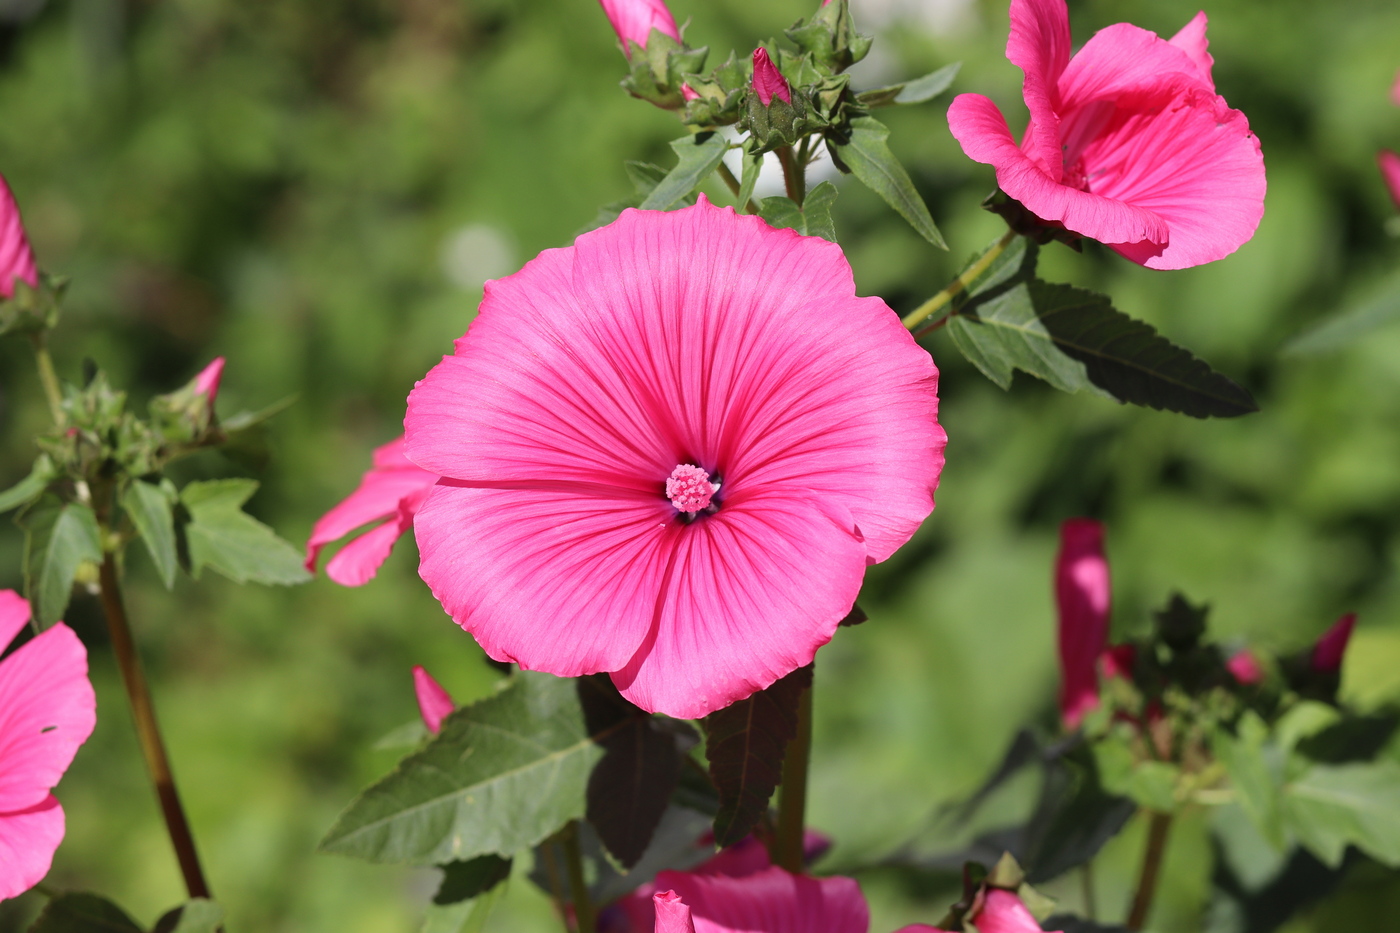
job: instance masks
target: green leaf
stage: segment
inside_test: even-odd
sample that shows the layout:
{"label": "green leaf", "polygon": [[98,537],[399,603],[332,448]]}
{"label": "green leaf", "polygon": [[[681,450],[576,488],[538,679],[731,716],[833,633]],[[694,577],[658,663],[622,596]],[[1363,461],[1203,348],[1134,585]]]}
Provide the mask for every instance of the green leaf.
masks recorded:
{"label": "green leaf", "polygon": [[52,898],[29,929],[29,933],[144,933],[141,927],[117,905],[95,894],[83,893],[65,893]]}
{"label": "green leaf", "polygon": [[1226,769],[1241,807],[1254,823],[1265,840],[1276,849],[1282,849],[1285,843],[1278,796],[1281,781],[1282,761],[1275,746],[1268,744],[1268,728],[1257,714],[1251,711],[1242,715],[1234,734],[1222,730],[1214,733],[1212,749],[1216,757]]}
{"label": "green leaf", "polygon": [[703,721],[707,741],[706,750],[712,780],[719,793],[720,806],[714,822],[716,846],[724,847],[737,842],[749,833],[767,809],[769,800],[780,782],[783,759],[788,744],[796,735],[798,724],[798,706],[802,693],[811,686],[812,670],[809,665],[792,672],[769,687],[708,716]]}
{"label": "green leaf", "polygon": [[599,689],[590,677],[571,681],[532,671],[514,675],[499,693],[448,715],[439,733],[424,749],[404,759],[392,773],[368,789],[346,809],[321,844],[321,850],[381,862],[433,865],[491,854],[507,856],[536,844],[570,820],[585,816],[588,778],[605,749],[599,744],[626,724],[617,722],[596,733],[589,728],[581,695]]}
{"label": "green leaf", "polygon": [[832,242],[836,242],[836,235],[831,210],[833,204],[839,192],[833,184],[823,181],[807,193],[802,210],[805,220],[805,234],[813,236],[817,236]]}
{"label": "green leaf", "polygon": [[26,534],[24,556],[26,592],[34,606],[35,619],[42,630],[61,619],[67,607],[79,568],[85,562],[100,564],[103,559],[100,531],[93,511],[87,506],[77,503],[60,504],[56,498],[47,496],[20,517]]}
{"label": "green leaf", "polygon": [[1281,351],[1282,356],[1303,356],[1318,355],[1343,348],[1400,318],[1400,276],[1395,276],[1382,285],[1371,297],[1359,304],[1321,322],[1285,344]]}
{"label": "green leaf", "polygon": [[1392,868],[1400,867],[1400,763],[1388,759],[1374,762],[1334,766],[1316,765],[1285,787],[1282,802],[1286,824],[1306,847],[1332,868],[1340,865],[1347,847],[1353,845],[1380,862]]}
{"label": "green leaf", "polygon": [[1046,761],[1044,779],[1036,807],[1026,827],[1020,851],[1029,883],[1037,884],[1049,881],[1091,860],[1127,824],[1138,808],[1130,798],[1108,793],[1100,782],[1094,757],[1081,747],[1075,753]]}
{"label": "green leaf", "polygon": [[729,145],[723,136],[716,132],[703,132],[698,134],[686,136],[672,142],[671,147],[678,155],[678,163],[652,191],[640,205],[641,209],[658,210],[669,210],[685,198],[712,172],[718,167]]}
{"label": "green leaf", "polygon": [[509,877],[513,860],[495,855],[484,855],[465,861],[454,861],[441,866],[444,874],[438,890],[433,899],[433,903],[441,906],[472,899],[488,891]]}
{"label": "green leaf", "polygon": [[792,229],[805,234],[805,219],[800,208],[790,199],[784,196],[774,196],[762,200],[759,205],[759,216],[772,227]]}
{"label": "green leaf", "polygon": [[420,928],[420,933],[482,933],[488,918],[507,886],[499,884],[476,898],[444,905],[430,904],[426,912],[424,923]]}
{"label": "green leaf", "polygon": [[665,870],[688,870],[711,857],[714,850],[700,841],[711,826],[711,817],[684,806],[673,804],[665,811],[654,832],[650,844],[635,865],[625,873],[618,873],[604,860],[598,860],[598,879],[590,885],[591,894],[597,904],[608,903],[652,880],[658,872]]}
{"label": "green leaf", "polygon": [[956,77],[961,67],[961,62],[955,62],[926,75],[908,82],[869,90],[857,94],[857,99],[863,107],[880,107],[894,104],[907,105],[922,103],[934,99],[948,89]]}
{"label": "green leaf", "polygon": [[312,577],[304,568],[302,554],[268,527],[243,511],[242,506],[259,487],[256,481],[245,479],[190,482],[180,493],[181,502],[188,514],[188,520],[182,527],[191,574],[197,578],[206,565],[234,581],[289,585],[308,581]]}
{"label": "green leaf", "polygon": [[0,493],[0,512],[8,511],[25,504],[42,494],[49,484],[59,473],[47,454],[41,454],[35,461],[29,474],[13,486]]}
{"label": "green leaf", "polygon": [[408,748],[415,748],[431,734],[420,717],[403,724],[391,730],[382,736],[371,747],[376,750],[394,750]]}
{"label": "green leaf", "polygon": [[835,145],[839,158],[858,179],[882,198],[913,226],[916,231],[934,246],[943,249],[947,247],[922,198],[914,187],[912,180],[887,145],[888,127],[871,117],[863,116],[850,121],[851,133],[848,143]]}
{"label": "green leaf", "polygon": [[178,561],[172,504],[173,488],[138,480],[131,482],[122,498],[122,506],[132,521],[145,544],[166,589],[173,587]]}
{"label": "green leaf", "polygon": [[762,153],[751,153],[746,150],[742,153],[740,188],[738,195],[738,208],[741,213],[750,213],[749,208],[756,183],[760,175],[764,157]]}
{"label": "green leaf", "polygon": [[223,910],[216,902],[203,898],[195,898],[163,915],[153,929],[152,933],[216,933],[220,930],[224,920]]}

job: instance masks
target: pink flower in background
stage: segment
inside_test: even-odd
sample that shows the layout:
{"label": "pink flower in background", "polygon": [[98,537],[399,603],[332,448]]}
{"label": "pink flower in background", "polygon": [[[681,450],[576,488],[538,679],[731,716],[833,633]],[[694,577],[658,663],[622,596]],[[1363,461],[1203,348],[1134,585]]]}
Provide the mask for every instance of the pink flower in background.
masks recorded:
{"label": "pink flower in background", "polygon": [[687,909],[695,933],[869,933],[869,909],[855,879],[843,877],[816,878],[791,874],[778,867],[771,867],[741,878],[668,871],[658,874],[655,885],[662,891],[655,898],[657,916],[656,933],[686,933],[677,909],[681,904]]}
{"label": "pink flower in background", "polygon": [[1228,670],[1238,683],[1248,686],[1257,684],[1263,681],[1265,675],[1263,667],[1253,653],[1248,649],[1242,649],[1230,657],[1225,664]]}
{"label": "pink flower in background", "polygon": [[38,274],[33,252],[22,224],[19,210],[13,194],[4,179],[0,177],[0,297],[9,298],[14,294],[14,283],[16,279],[22,280],[31,287],[38,287]]}
{"label": "pink flower in background", "polygon": [[435,734],[440,731],[441,721],[455,709],[455,704],[450,695],[422,666],[414,666],[412,670],[416,697],[423,721],[429,732]]}
{"label": "pink flower in background", "polygon": [[[422,468],[440,476],[414,519],[422,576],[449,614],[494,658],[567,677],[607,671],[626,698],[648,711],[696,719],[765,687],[811,660],[852,606],[867,564],[883,561],[908,539],[931,510],[946,438],[937,421],[937,369],[880,298],[856,298],[851,270],[839,247],[702,201],[672,213],[629,210],[607,227],[583,235],[569,248],[546,250],[516,274],[488,284],[479,314],[454,351],[417,384],[408,401],[406,453]],[[700,472],[715,486],[708,505],[667,497],[667,482],[680,472],[691,495]]]}
{"label": "pink flower in background", "polygon": [[775,95],[789,105],[792,99],[788,83],[770,59],[766,50],[760,47],[754,51],[752,58],[753,69],[752,86],[763,106],[770,106]]}
{"label": "pink flower in background", "polygon": [[209,409],[212,413],[217,396],[226,360],[222,357],[217,357],[208,364],[195,378],[195,394],[207,396]]}
{"label": "pink flower in background", "polygon": [[1156,269],[1181,269],[1225,257],[1251,238],[1262,217],[1266,184],[1261,149],[1243,114],[1230,108],[1214,89],[1204,13],[1199,14],[1169,41],[1126,22],[1102,29],[1072,58],[1066,0],[1012,0],[1007,57],[1025,72],[1024,96],[1031,118],[1019,148],[998,106],[980,94],[962,94],[948,110],[949,126],[969,158],[995,166],[1000,187],[1041,219],[1100,241],[1134,262]]}
{"label": "pink flower in background", "polygon": [[1377,157],[1380,171],[1389,193],[1396,206],[1400,209],[1400,155],[1388,150],[1382,150]]}
{"label": "pink flower in background", "polygon": [[1353,612],[1338,619],[1328,631],[1321,636],[1313,647],[1310,658],[1310,667],[1315,673],[1331,673],[1340,671],[1345,651],[1355,626],[1356,616]]}
{"label": "pink flower in background", "polygon": [[674,19],[664,0],[599,0],[611,24],[618,35],[625,53],[630,57],[630,42],[645,49],[652,30],[656,29],[675,40],[680,42],[680,34]]}
{"label": "pink flower in background", "polygon": [[438,477],[419,468],[404,456],[404,439],[400,438],[374,450],[372,468],[365,473],[358,488],[316,523],[307,544],[306,568],[314,573],[319,553],[325,545],[369,523],[389,519],[345,545],[326,566],[327,576],[344,586],[358,586],[373,578],[399,537],[412,526],[415,513]]}
{"label": "pink flower in background", "polygon": [[[0,901],[30,889],[48,873],[53,855],[66,832],[63,808],[51,793],[95,726],[95,696],[88,677],[86,650],[73,631],[61,622],[36,636],[0,662]],[[0,591],[0,646],[9,645],[30,619],[30,605],[14,591]]]}
{"label": "pink flower in background", "polygon": [[1390,94],[1391,100],[1396,106],[1400,106],[1400,71],[1397,71],[1396,77],[1391,89]]}
{"label": "pink flower in background", "polygon": [[1065,729],[1076,729],[1086,713],[1098,705],[1098,663],[1107,646],[1111,588],[1108,565],[1103,550],[1103,526],[1098,522],[1083,518],[1066,520],[1061,527],[1061,543],[1056,565],[1055,586],[1058,614],[1058,644],[1062,679],[1059,704]]}

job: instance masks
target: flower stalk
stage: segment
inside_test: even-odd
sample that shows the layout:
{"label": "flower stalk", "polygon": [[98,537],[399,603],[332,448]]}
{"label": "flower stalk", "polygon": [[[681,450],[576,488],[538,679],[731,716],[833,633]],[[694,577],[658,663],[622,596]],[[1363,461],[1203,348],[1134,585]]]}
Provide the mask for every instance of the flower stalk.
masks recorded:
{"label": "flower stalk", "polygon": [[772,857],[774,863],[795,874],[802,873],[804,865],[804,836],[808,773],[811,753],[813,686],[809,686],[801,695],[798,708],[798,725],[796,734],[786,750],[783,763],[776,831]]}
{"label": "flower stalk", "polygon": [[1125,925],[1129,931],[1141,931],[1145,924],[1153,902],[1162,865],[1172,819],[1171,814],[1152,811],[1142,867],[1129,915]]}
{"label": "flower stalk", "polygon": [[597,927],[596,912],[590,896],[584,874],[581,851],[579,842],[577,821],[571,821],[559,835],[559,840],[565,855],[576,924],[577,933],[592,933]]}
{"label": "flower stalk", "polygon": [[[970,266],[961,273],[946,287],[903,318],[902,322],[907,329],[914,331],[926,320],[947,305],[990,267],[1013,241],[1018,234],[1009,229],[1000,239]],[[948,316],[919,332],[916,336],[936,329],[946,323]]]}
{"label": "flower stalk", "polygon": [[36,332],[32,336],[36,365],[45,396],[55,425],[61,425],[64,420],[62,408],[62,394],[54,366],[47,346],[46,333]]}

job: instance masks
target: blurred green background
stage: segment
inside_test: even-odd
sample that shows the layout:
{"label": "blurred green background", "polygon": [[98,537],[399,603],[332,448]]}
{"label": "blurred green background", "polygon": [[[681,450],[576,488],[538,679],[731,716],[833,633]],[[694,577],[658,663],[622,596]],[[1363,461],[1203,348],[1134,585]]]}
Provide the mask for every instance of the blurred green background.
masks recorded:
{"label": "blurred green background", "polygon": [[[298,395],[272,426],[274,455],[251,509],[294,542],[356,483],[373,447],[398,434],[407,390],[468,326],[485,279],[510,273],[540,249],[568,243],[602,204],[629,193],[622,159],[669,160],[676,119],[620,92],[624,62],[595,0],[4,0],[0,9],[0,170],[12,183],[43,267],[73,279],[55,350],[61,375],[76,379],[83,357],[94,357],[138,402],[183,382],[214,354],[229,358],[220,405],[224,413]],[[1270,179],[1266,215],[1255,239],[1227,260],[1185,272],[1147,272],[1096,246],[1046,249],[1043,275],[1099,289],[1254,390],[1264,411],[1236,422],[1203,422],[1056,392],[1024,376],[1003,394],[936,336],[949,448],[937,512],[905,550],[871,572],[862,601],[872,621],[841,632],[819,658],[812,822],[837,838],[829,866],[856,865],[910,839],[940,803],[970,790],[1024,722],[1055,726],[1051,564],[1058,522],[1083,513],[1108,521],[1117,633],[1136,631],[1173,588],[1213,605],[1216,634],[1284,651],[1307,644],[1344,610],[1361,613],[1344,689],[1362,705],[1400,697],[1400,595],[1395,574],[1400,513],[1400,326],[1326,357],[1280,358],[1288,337],[1374,290],[1400,257],[1373,152],[1400,145],[1400,113],[1386,97],[1400,61],[1400,7],[1391,0],[1212,0],[1208,8],[1218,87],[1261,137]],[[405,540],[373,583],[350,591],[322,579],[289,591],[232,585],[215,577],[163,591],[143,553],[131,557],[129,600],[188,809],[230,931],[413,931],[437,877],[314,854],[315,843],[355,792],[393,765],[374,740],[416,715],[409,666],[424,663],[461,702],[490,691],[496,675],[416,579],[413,543]],[[106,893],[147,923],[182,896],[93,599],[79,595],[68,616],[90,646],[100,723],[59,789],[70,827],[48,883]],[[937,254],[866,190],[842,180],[836,223],[861,289],[907,312],[996,234],[1000,220],[977,209],[993,172],[964,158],[946,129],[947,98],[888,115],[893,137],[953,247]],[[1004,59],[1006,0],[851,0],[858,23],[881,39],[855,74],[864,87],[964,61],[955,89],[988,92],[1020,127],[1019,72]],[[802,0],[672,0],[692,42],[742,54],[810,10]],[[0,486],[24,475],[46,414],[25,345],[0,344]],[[1209,897],[1208,816],[1197,815],[1176,830],[1155,930],[1199,930]],[[1392,930],[1400,891],[1394,875],[1365,868],[1287,930]],[[1076,44],[1106,24],[1127,20],[1170,36],[1199,8],[1186,0],[1087,0],[1070,4]],[[878,870],[862,874],[878,932],[942,916],[948,893]],[[1139,855],[1139,826],[1099,857],[1099,897],[1107,918],[1120,917]],[[517,877],[489,930],[555,930],[544,899]],[[0,584],[18,586],[21,537],[0,529]],[[0,930],[21,929],[44,900],[34,893],[0,906]],[[213,455],[189,465],[189,475],[236,474],[240,468]],[[1076,885],[1049,887],[1075,910]]]}

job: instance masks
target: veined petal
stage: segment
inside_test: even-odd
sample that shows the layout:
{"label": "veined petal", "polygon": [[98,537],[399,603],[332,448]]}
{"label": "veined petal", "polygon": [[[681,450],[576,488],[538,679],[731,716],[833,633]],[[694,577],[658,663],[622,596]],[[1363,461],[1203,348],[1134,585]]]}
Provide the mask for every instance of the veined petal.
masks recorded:
{"label": "veined petal", "polygon": [[[395,517],[400,520],[389,524],[402,526],[394,533],[377,529],[379,535],[372,544],[360,544],[361,554],[344,556],[345,549],[330,563],[339,569],[330,576],[338,582],[343,582],[337,573],[348,578],[359,578],[359,583],[343,585],[358,585],[371,578],[388,553],[394,541],[408,526],[402,523],[401,506],[407,505],[411,524],[411,513],[439,477],[418,467],[404,456],[404,437],[375,449],[372,468],[363,475],[360,485],[346,498],[317,521],[308,540],[306,564],[308,570],[313,571],[320,552],[325,546],[362,526],[386,518]],[[359,565],[369,563],[367,575]],[[377,561],[370,555],[378,553]]]}
{"label": "veined petal", "polygon": [[673,16],[664,0],[600,0],[600,4],[621,41],[624,51],[628,50],[628,41],[645,48],[653,27],[678,42],[681,38]]}
{"label": "veined petal", "polygon": [[655,918],[654,933],[696,933],[690,909],[676,892],[667,890],[653,895]]}
{"label": "veined petal", "polygon": [[0,177],[0,297],[11,297],[14,292],[14,281],[18,279],[35,288],[38,284],[38,274],[33,252],[22,224],[19,210],[12,192],[5,180]]}
{"label": "veined petal", "polygon": [[1115,101],[1124,96],[1172,83],[1183,89],[1192,89],[1214,93],[1213,84],[1202,74],[1198,63],[1188,51],[1164,40],[1151,31],[1126,23],[1119,23],[1105,28],[1096,33],[1073,58],[1060,79],[1061,117],[1067,122],[1076,110],[1097,101]]}
{"label": "veined petal", "polygon": [[689,906],[696,933],[868,933],[870,911],[855,879],[843,877],[816,878],[790,874],[777,866],[743,878],[698,875],[681,872],[661,872],[655,881],[659,888],[673,890]]}
{"label": "veined petal", "polygon": [[1024,71],[1023,96],[1032,117],[1022,145],[1031,161],[1056,183],[1062,178],[1063,156],[1060,143],[1059,115],[1061,110],[1059,84],[1061,75],[1070,61],[1071,39],[1065,0],[1012,0],[1010,8],[1010,31],[1006,51],[1007,58]]}
{"label": "veined petal", "polygon": [[87,674],[87,654],[76,634],[62,622],[35,637],[0,662],[0,812],[18,811],[39,804],[59,782],[80,746],[89,737],[95,724],[95,696]]}
{"label": "veined petal", "polygon": [[379,568],[388,557],[399,538],[412,527],[414,511],[428,493],[425,488],[411,495],[412,507],[407,508],[401,503],[398,513],[394,518],[367,531],[344,545],[327,564],[325,569],[328,577],[339,585],[351,587],[363,585],[375,577]]}
{"label": "veined petal", "polygon": [[30,603],[13,590],[2,590],[0,594],[0,654],[8,646],[28,623],[31,617]]}
{"label": "veined petal", "polygon": [[65,834],[65,816],[58,800],[49,794],[45,794],[38,803],[22,809],[8,812],[0,812],[0,900],[12,898],[30,889],[48,874],[53,856]]}
{"label": "veined petal", "polygon": [[1172,45],[1185,52],[1196,66],[1202,78],[1214,89],[1212,73],[1214,60],[1208,51],[1208,40],[1206,35],[1208,23],[1208,19],[1204,11],[1200,11],[1168,41]]}

